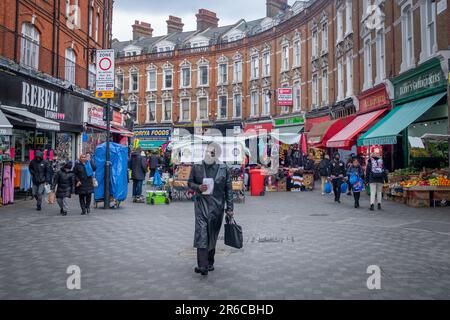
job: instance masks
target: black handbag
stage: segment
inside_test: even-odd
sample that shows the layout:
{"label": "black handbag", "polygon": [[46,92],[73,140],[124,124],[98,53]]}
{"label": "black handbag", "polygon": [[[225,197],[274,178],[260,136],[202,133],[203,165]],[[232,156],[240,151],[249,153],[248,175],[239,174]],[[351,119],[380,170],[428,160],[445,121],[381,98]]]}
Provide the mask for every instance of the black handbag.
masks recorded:
{"label": "black handbag", "polygon": [[224,239],[225,245],[238,249],[241,249],[243,246],[243,238],[242,227],[236,224],[234,218],[231,218],[227,216],[226,219],[225,230],[225,234]]}

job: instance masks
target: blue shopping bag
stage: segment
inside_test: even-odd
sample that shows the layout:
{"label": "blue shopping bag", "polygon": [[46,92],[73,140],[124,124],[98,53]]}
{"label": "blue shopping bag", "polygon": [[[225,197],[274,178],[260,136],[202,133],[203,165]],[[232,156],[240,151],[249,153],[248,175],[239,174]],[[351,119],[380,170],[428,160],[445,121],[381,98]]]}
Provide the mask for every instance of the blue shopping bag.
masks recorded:
{"label": "blue shopping bag", "polygon": [[94,174],[94,172],[92,168],[91,163],[90,161],[86,161],[85,165],[86,173],[88,177],[92,177]]}
{"label": "blue shopping bag", "polygon": [[324,188],[324,192],[327,194],[330,194],[332,191],[332,186],[330,182],[331,181],[327,181]]}
{"label": "blue shopping bag", "polygon": [[348,189],[348,187],[347,183],[343,182],[341,185],[341,193],[347,193]]}
{"label": "blue shopping bag", "polygon": [[160,174],[158,170],[156,170],[153,178],[153,185],[157,187],[161,187],[163,184]]}

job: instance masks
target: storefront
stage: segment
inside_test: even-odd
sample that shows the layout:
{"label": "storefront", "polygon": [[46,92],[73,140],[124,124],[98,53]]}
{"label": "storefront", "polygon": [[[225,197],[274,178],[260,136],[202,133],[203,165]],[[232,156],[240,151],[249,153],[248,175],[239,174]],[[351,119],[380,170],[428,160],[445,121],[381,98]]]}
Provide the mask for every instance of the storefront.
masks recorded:
{"label": "storefront", "polygon": [[172,129],[167,127],[153,127],[149,128],[136,128],[134,131],[134,138],[138,141],[138,145],[142,150],[147,151],[157,151],[164,145],[170,142],[172,134]]}
{"label": "storefront", "polygon": [[248,137],[246,144],[250,151],[249,164],[268,164],[270,160],[270,156],[272,152],[271,148],[270,139],[270,133],[274,130],[273,122],[270,120],[266,121],[256,122],[245,124],[244,129],[244,135]]}
{"label": "storefront", "polygon": [[279,142],[279,150],[280,164],[284,165],[289,166],[293,164],[290,158],[298,151],[304,151],[300,153],[306,153],[306,145],[302,144],[302,133],[303,135],[305,121],[303,115],[296,115],[298,116],[286,117],[274,119],[274,130],[272,134],[272,138]]}
{"label": "storefront", "polygon": [[[85,126],[83,136],[83,152],[94,153],[97,146],[105,142],[107,138],[107,123],[103,120],[104,112],[104,107],[88,102],[84,102],[84,120]],[[111,136],[110,141],[124,145],[129,145],[129,140],[134,134],[123,127],[123,115],[114,110],[110,128]]]}
{"label": "storefront", "polygon": [[0,98],[2,111],[13,127],[11,139],[11,152],[16,164],[30,162],[36,150],[44,151],[48,160],[60,160],[64,161],[75,160],[77,152],[77,138],[82,131],[83,99],[70,93],[58,86],[39,80],[8,72],[0,71]]}
{"label": "storefront", "polygon": [[448,142],[421,139],[427,135],[448,135],[448,122],[447,89],[446,78],[441,67],[441,63],[438,58],[434,58],[418,67],[392,79],[395,94],[394,109],[358,140],[358,145],[362,146],[383,145],[396,145],[397,153],[401,153],[403,160],[401,164],[403,168],[409,167],[420,168],[426,167],[431,168],[445,167],[448,163]]}
{"label": "storefront", "polygon": [[[370,149],[365,147],[357,147],[357,139],[361,137],[366,132],[378,122],[390,107],[390,101],[384,84],[381,84],[363,93],[358,97],[359,101],[359,111],[354,119],[345,127],[334,136],[328,140],[326,146],[329,148],[337,149],[341,154],[342,158],[345,159],[344,151],[358,155],[364,160],[370,152]],[[391,154],[387,149],[385,155]]]}
{"label": "storefront", "polygon": [[12,134],[12,129],[13,127],[1,110],[0,111],[0,160],[1,162],[4,158],[9,160],[10,156],[10,142]]}

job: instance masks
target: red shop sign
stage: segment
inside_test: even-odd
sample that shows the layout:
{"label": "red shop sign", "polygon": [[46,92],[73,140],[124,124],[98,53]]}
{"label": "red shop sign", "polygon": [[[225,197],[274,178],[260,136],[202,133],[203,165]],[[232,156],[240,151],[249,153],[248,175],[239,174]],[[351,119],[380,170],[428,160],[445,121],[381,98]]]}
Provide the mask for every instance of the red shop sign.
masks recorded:
{"label": "red shop sign", "polygon": [[259,124],[249,124],[245,126],[245,130],[243,131],[247,132],[252,130],[257,132],[264,130],[268,132],[271,132],[273,129],[273,124],[271,123],[263,123]]}
{"label": "red shop sign", "polygon": [[359,102],[360,106],[360,112],[370,111],[384,107],[385,107],[390,104],[389,97],[388,99],[387,93],[384,86],[382,86],[365,95],[362,95]]}

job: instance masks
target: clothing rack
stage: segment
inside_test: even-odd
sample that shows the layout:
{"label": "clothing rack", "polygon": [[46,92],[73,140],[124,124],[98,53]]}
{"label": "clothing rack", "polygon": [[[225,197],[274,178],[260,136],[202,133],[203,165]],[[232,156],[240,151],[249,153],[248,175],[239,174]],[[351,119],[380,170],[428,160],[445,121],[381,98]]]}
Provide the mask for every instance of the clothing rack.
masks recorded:
{"label": "clothing rack", "polygon": [[0,163],[0,207],[3,206],[3,196],[4,198],[3,191],[3,187],[4,183],[3,179],[5,163],[10,163],[11,171],[10,173],[11,175],[12,176],[14,168],[14,161],[10,159],[2,159]]}

